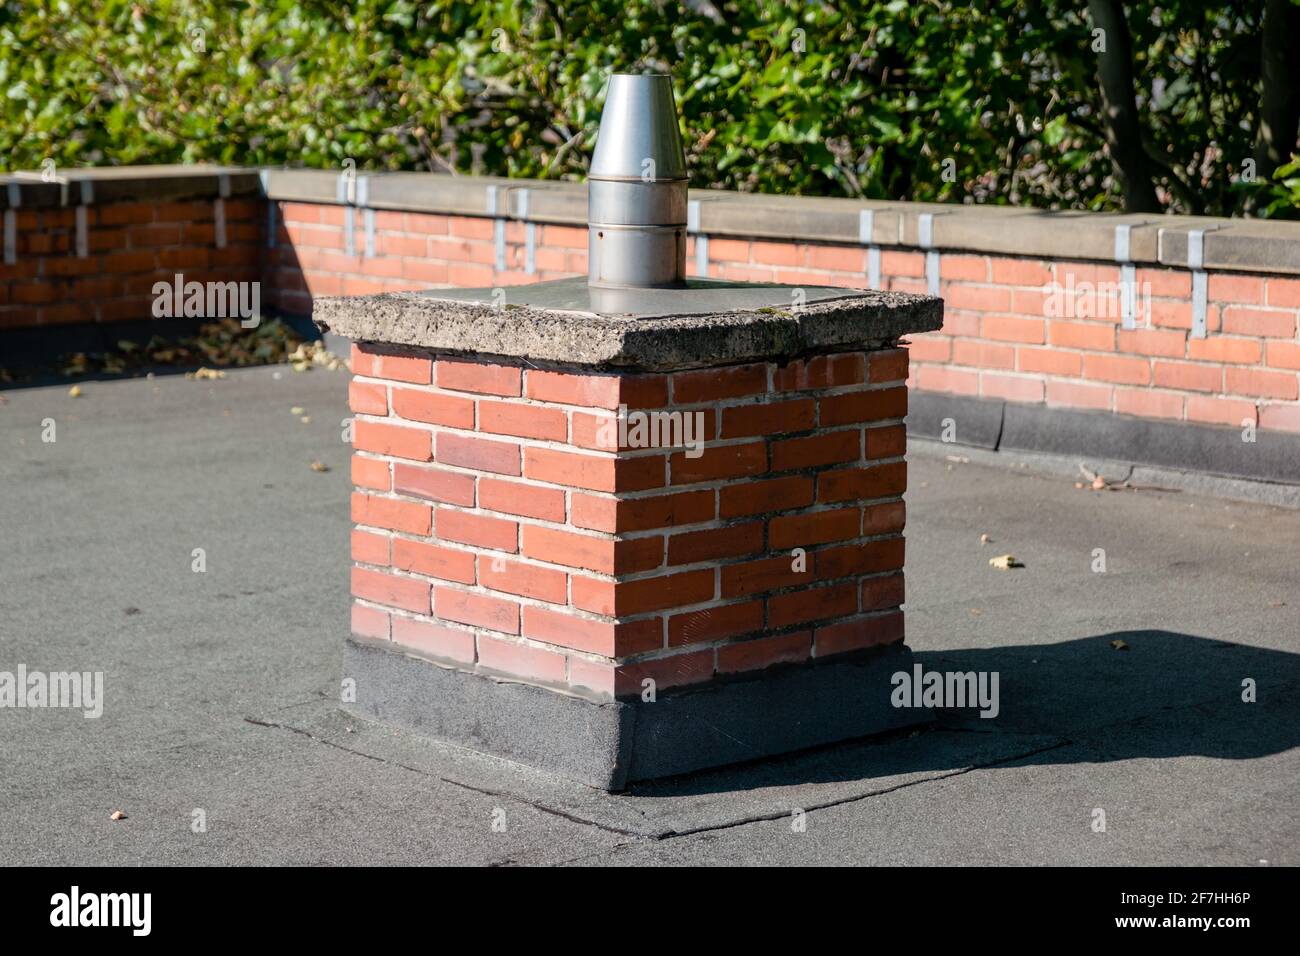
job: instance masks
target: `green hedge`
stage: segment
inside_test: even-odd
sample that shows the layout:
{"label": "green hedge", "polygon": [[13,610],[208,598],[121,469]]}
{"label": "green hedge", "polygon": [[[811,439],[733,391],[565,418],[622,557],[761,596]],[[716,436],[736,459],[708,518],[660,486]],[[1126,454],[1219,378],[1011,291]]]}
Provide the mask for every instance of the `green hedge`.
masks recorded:
{"label": "green hedge", "polygon": [[[1098,209],[1118,208],[1121,196],[1105,147],[1086,4],[1062,2],[815,2],[596,0],[561,2],[360,0],[343,13],[335,3],[213,0],[80,1],[0,5],[0,159],[8,169],[35,168],[48,158],[60,166],[207,161],[337,168],[350,158],[362,169],[423,169],[546,178],[583,177],[606,71],[650,67],[674,72],[694,183],[751,191]],[[1130,16],[1143,125],[1169,171],[1159,180],[1161,201],[1173,211],[1230,214],[1267,186],[1234,183],[1254,141],[1262,13],[1229,5],[1180,1]],[[1296,181],[1272,195],[1274,215],[1295,207]]]}

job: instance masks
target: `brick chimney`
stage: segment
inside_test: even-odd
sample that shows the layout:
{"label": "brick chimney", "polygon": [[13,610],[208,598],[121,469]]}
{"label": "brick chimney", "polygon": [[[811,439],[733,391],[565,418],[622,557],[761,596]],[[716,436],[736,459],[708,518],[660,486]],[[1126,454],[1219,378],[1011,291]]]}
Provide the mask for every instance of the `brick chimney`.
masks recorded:
{"label": "brick chimney", "polygon": [[668,77],[615,76],[611,83],[589,189],[590,276],[501,289],[452,290],[316,300],[317,324],[354,340],[350,399],[355,418],[351,627],[343,673],[356,695],[344,705],[359,714],[606,788],[885,731],[918,719],[890,706],[890,674],[912,666],[903,641],[906,354],[897,338],[941,326],[939,299],[897,293],[685,279],[685,170]]}

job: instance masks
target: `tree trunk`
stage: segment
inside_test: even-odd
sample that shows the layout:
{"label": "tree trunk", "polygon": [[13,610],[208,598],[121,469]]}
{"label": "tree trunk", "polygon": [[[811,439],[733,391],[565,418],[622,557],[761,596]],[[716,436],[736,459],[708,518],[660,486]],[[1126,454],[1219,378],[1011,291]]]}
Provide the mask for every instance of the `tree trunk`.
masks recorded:
{"label": "tree trunk", "polygon": [[1157,199],[1152,176],[1153,168],[1143,148],[1135,91],[1131,39],[1120,0],[1089,0],[1088,6],[1093,26],[1104,31],[1104,50],[1098,53],[1098,73],[1105,114],[1107,144],[1123,188],[1126,212],[1158,212],[1162,210]]}
{"label": "tree trunk", "polygon": [[1254,153],[1257,176],[1263,180],[1271,179],[1277,168],[1290,161],[1291,153],[1297,149],[1297,128],[1300,124],[1300,62],[1296,47],[1300,42],[1300,7],[1287,0],[1267,0],[1262,27],[1261,62],[1261,101],[1258,130]]}

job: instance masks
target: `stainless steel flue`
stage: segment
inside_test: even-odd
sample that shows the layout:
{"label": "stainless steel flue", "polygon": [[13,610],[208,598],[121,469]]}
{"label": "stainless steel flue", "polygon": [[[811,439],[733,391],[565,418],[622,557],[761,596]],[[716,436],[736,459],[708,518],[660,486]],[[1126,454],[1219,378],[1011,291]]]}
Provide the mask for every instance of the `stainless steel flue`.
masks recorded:
{"label": "stainless steel flue", "polygon": [[687,173],[670,77],[666,75],[613,74],[610,78],[588,182],[589,260],[589,286],[613,289],[668,288],[684,286],[687,212]]}

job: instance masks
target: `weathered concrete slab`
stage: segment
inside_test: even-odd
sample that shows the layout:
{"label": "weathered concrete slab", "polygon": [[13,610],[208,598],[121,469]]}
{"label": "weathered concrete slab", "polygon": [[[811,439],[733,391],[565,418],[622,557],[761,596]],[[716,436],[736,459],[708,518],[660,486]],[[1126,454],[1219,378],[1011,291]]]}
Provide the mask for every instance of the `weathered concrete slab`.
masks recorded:
{"label": "weathered concrete slab", "polygon": [[449,290],[316,299],[314,317],[321,330],[356,340],[453,352],[620,369],[663,370],[781,358],[840,349],[887,346],[906,333],[937,330],[942,325],[942,302],[938,298],[903,293],[689,280],[687,288],[616,294],[603,301],[593,299],[585,276],[498,290]]}

